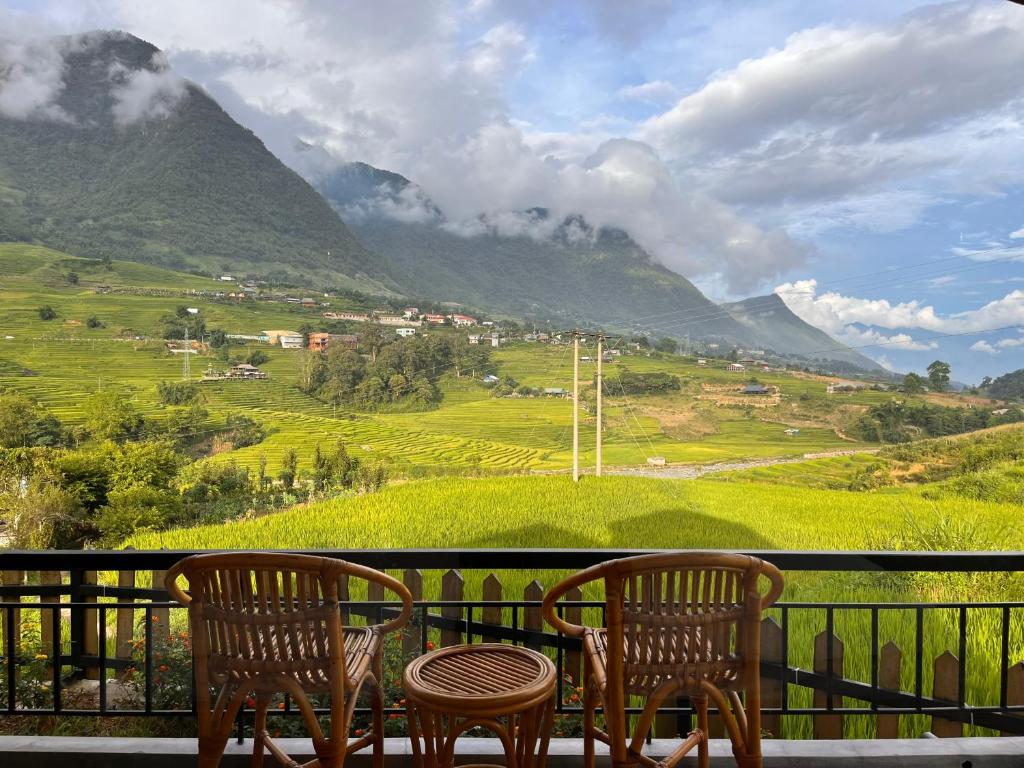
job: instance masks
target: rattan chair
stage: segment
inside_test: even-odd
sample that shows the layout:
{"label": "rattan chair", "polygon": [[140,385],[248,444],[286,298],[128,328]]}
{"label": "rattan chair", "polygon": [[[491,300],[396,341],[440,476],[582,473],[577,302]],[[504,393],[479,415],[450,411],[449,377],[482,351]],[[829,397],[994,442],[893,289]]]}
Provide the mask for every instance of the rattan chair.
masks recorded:
{"label": "rattan chair", "polygon": [[[567,578],[546,594],[542,605],[547,622],[565,635],[582,639],[584,650],[584,768],[593,768],[595,738],[609,745],[614,768],[640,764],[648,768],[671,768],[696,746],[700,768],[707,768],[709,762],[707,741],[709,701],[719,710],[740,768],[760,768],[763,764],[760,745],[760,622],[762,611],[777,599],[783,590],[783,575],[771,564],[746,555],[698,553],[660,553],[605,562]],[[659,706],[677,696],[688,696],[697,712],[698,723],[672,754],[657,762],[641,752]],[[603,579],[606,603],[604,628],[571,625],[557,615],[557,602],[569,589]],[[630,740],[626,707],[630,696],[645,699]],[[607,732],[595,727],[595,709],[602,706]],[[761,575],[771,582],[766,595],[758,589]]]}
{"label": "rattan chair", "polygon": [[[347,754],[372,745],[374,768],[383,766],[383,698],[381,686],[383,640],[388,633],[405,625],[412,611],[412,597],[404,585],[383,573],[344,561],[315,556],[243,552],[196,555],[180,561],[166,575],[165,586],[175,601],[188,606],[193,648],[200,768],[218,766],[238,712],[250,693],[255,697],[255,732],[252,767],[260,768],[266,749],[284,766],[297,766],[266,733],[267,710],[275,693],[287,693],[298,707],[312,739],[316,759],[305,765],[332,768],[342,766]],[[402,600],[400,615],[383,624],[344,627],[339,599],[349,576],[384,585]],[[347,739],[358,695],[366,687],[373,712],[371,731],[349,744]],[[330,735],[324,736],[309,696],[326,694],[330,697]],[[180,575],[188,581],[189,593],[185,593],[176,582]],[[211,689],[220,687],[215,700]]]}

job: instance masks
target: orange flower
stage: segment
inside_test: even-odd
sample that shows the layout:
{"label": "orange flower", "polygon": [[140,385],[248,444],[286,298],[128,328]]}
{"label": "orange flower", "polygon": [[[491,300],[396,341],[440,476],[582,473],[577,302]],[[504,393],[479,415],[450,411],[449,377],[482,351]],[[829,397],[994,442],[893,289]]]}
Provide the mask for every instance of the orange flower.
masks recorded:
{"label": "orange flower", "polygon": [[434,650],[434,646],[433,642],[429,641],[426,644],[426,648],[429,652],[430,651]]}
{"label": "orange flower", "polygon": [[256,700],[252,697],[251,696],[246,698],[246,706],[253,708],[256,706]]}
{"label": "orange flower", "polygon": [[169,667],[165,664],[161,664],[158,668],[160,672],[164,672],[165,673],[169,671]]}
{"label": "orange flower", "polygon": [[573,703],[577,703],[579,700],[579,696],[575,694],[574,694],[570,697],[570,701]]}
{"label": "orange flower", "polygon": [[279,702],[277,705],[277,709],[282,710],[286,709],[285,708],[285,706],[284,702]]}
{"label": "orange flower", "polygon": [[364,732],[363,729],[355,729],[354,734],[354,735],[358,737],[363,735]]}
{"label": "orange flower", "polygon": [[395,720],[399,718],[399,715],[394,713],[393,713],[389,715],[389,719],[391,720]]}

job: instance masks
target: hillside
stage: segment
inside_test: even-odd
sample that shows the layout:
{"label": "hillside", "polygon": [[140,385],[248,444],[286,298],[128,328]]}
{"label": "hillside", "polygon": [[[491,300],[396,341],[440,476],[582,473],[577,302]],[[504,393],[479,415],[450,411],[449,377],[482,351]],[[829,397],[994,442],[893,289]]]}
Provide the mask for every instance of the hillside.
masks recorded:
{"label": "hillside", "polygon": [[744,326],[752,339],[758,346],[783,354],[795,354],[812,360],[841,362],[866,370],[879,371],[883,370],[877,363],[855,350],[846,348],[834,339],[795,315],[776,293],[722,305],[735,320]]}
{"label": "hillside", "polygon": [[335,213],[302,178],[282,164],[253,133],[236,123],[201,88],[177,79],[165,66],[157,48],[133,36],[111,32],[55,41],[64,59],[64,87],[56,103],[62,118],[0,119],[0,239],[36,242],[81,256],[128,259],[184,270],[248,272],[278,279],[379,290],[392,284],[371,255],[356,240]]}
{"label": "hillside", "polygon": [[[415,295],[457,302],[519,316],[546,317],[557,323],[588,323],[615,328],[653,328],[667,334],[742,343],[747,336],[745,329],[720,310],[684,277],[658,264],[621,230],[591,228],[582,218],[572,217],[560,222],[549,221],[547,212],[538,208],[524,213],[523,222],[548,236],[499,234],[496,224],[480,221],[481,232],[470,237],[456,234],[451,224],[423,190],[402,176],[361,163],[349,163],[313,182],[367,247],[386,256],[405,285],[414,286]],[[641,320],[654,316],[658,322]]]}

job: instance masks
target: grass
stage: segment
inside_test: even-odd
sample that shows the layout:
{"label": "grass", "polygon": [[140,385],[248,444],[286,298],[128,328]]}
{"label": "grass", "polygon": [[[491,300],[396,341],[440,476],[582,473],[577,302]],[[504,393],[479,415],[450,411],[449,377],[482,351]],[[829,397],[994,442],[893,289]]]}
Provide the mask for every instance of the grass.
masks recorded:
{"label": "grass", "polygon": [[[137,536],[128,543],[138,549],[173,548],[482,548],[493,547],[801,549],[854,550],[869,547],[896,524],[927,528],[952,518],[969,521],[979,544],[994,537],[1006,549],[1024,548],[1024,531],[1003,532],[1006,520],[1020,511],[1012,505],[949,499],[930,501],[911,489],[885,493],[854,493],[749,482],[679,481],[613,477],[586,479],[578,485],[563,477],[508,477],[488,479],[443,479],[392,486],[379,493],[306,506],[245,522]],[[793,602],[816,600],[843,603],[936,600],[937,593],[921,594],[922,589],[958,590],[967,585],[920,584],[887,578],[800,572],[788,574],[785,600]],[[998,610],[972,609],[968,649],[968,701],[992,704],[999,639]],[[870,628],[866,611],[842,609],[835,612],[836,632],[845,644],[845,674],[853,679],[870,679]],[[810,669],[814,636],[824,629],[824,610],[791,610],[790,664]],[[903,688],[913,688],[913,613],[895,608],[880,615],[880,641],[894,640],[904,651]],[[923,658],[927,666],[946,649],[957,651],[955,611],[929,611]],[[519,595],[533,578],[550,587],[565,571],[510,571],[498,573],[508,596]],[[1015,612],[1011,632],[1011,659],[1024,658],[1024,612]],[[810,725],[805,718],[789,718],[784,726],[786,737],[808,737]],[[850,717],[846,725],[847,737],[870,736],[870,719]],[[484,572],[465,573],[467,599],[479,599]],[[1018,581],[998,585],[1000,599],[1024,598]],[[904,718],[904,734],[917,735],[928,727],[923,718]],[[426,572],[424,593],[439,595],[440,573]],[[982,580],[957,598],[983,602]],[[792,702],[810,705],[806,691],[792,687]],[[599,598],[599,592],[591,588],[586,597]],[[925,675],[925,690],[930,690],[930,675]]]}

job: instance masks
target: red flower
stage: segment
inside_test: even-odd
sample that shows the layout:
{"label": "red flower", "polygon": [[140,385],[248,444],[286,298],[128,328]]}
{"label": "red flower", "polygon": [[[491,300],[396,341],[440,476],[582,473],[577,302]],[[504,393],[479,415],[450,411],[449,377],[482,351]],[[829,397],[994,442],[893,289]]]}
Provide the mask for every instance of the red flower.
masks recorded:
{"label": "red flower", "polygon": [[429,652],[430,651],[434,650],[435,646],[434,645],[430,640],[426,644],[426,648]]}

